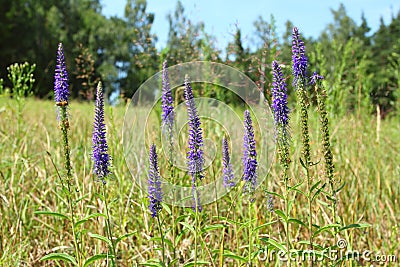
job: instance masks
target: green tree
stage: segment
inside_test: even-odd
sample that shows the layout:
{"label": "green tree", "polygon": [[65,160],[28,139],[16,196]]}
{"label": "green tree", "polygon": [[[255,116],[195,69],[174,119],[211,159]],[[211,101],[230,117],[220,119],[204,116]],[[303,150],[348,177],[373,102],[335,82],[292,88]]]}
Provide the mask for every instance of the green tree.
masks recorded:
{"label": "green tree", "polygon": [[[204,23],[194,23],[185,16],[184,8],[180,0],[178,1],[175,10],[173,14],[168,14],[167,18],[169,25],[169,30],[167,43],[168,55],[167,59],[170,65],[198,60],[202,58],[202,49],[209,49],[213,46],[206,46],[212,44],[207,41],[203,41]],[[210,41],[210,36],[207,36],[208,40]],[[210,50],[206,53],[210,54]]]}
{"label": "green tree", "polygon": [[126,25],[126,31],[127,53],[129,57],[123,68],[123,72],[126,73],[126,77],[121,81],[121,92],[126,96],[130,98],[142,83],[157,72],[158,64],[157,51],[155,47],[155,43],[157,39],[155,35],[151,33],[151,28],[154,21],[154,13],[147,13],[147,4],[146,0],[128,0],[125,9],[125,13],[124,17]]}

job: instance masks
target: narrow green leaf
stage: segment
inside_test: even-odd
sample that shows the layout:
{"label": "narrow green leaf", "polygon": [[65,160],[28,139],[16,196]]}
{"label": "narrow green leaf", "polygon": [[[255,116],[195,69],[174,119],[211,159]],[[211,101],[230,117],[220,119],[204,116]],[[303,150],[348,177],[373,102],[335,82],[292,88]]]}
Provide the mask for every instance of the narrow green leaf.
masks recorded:
{"label": "narrow green leaf", "polygon": [[292,188],[288,190],[290,191],[294,191],[302,195],[307,196],[304,192],[297,188]]}
{"label": "narrow green leaf", "polygon": [[[168,239],[164,239],[165,244],[167,244],[172,248],[174,248],[174,246],[172,242]],[[149,240],[151,241],[156,241],[161,243],[162,242],[162,238],[160,237],[154,237]]]}
{"label": "narrow green leaf", "polygon": [[231,252],[228,253],[224,253],[223,256],[227,258],[231,258],[237,260],[238,260],[245,263],[249,260],[241,256],[235,254]]}
{"label": "narrow green leaf", "polygon": [[307,170],[307,167],[306,167],[304,162],[303,161],[301,157],[299,159],[301,164],[303,168]]}
{"label": "narrow green leaf", "polygon": [[314,195],[313,196],[311,200],[311,201],[315,201],[313,200],[322,192],[326,185],[326,183],[324,184],[319,188],[318,189]]}
{"label": "narrow green leaf", "polygon": [[188,267],[200,265],[207,265],[211,266],[211,263],[206,261],[201,261],[199,260],[195,262],[186,263],[188,264],[183,265],[183,267]]}
{"label": "narrow green leaf", "polygon": [[311,192],[316,188],[319,186],[319,183],[320,185],[322,181],[320,180],[318,181],[313,185],[312,186],[310,189],[310,193]]}
{"label": "narrow green leaf", "polygon": [[156,267],[161,267],[165,266],[161,263],[157,263],[148,262],[144,263],[141,263],[140,266]]}
{"label": "narrow green leaf", "polygon": [[163,202],[161,202],[162,207],[168,214],[169,215],[173,214],[172,213],[172,212],[169,206]]}
{"label": "narrow green leaf", "polygon": [[287,250],[284,246],[273,239],[268,238],[264,237],[263,238],[259,239],[267,243],[268,244],[272,245],[273,247],[281,251],[287,252]]}
{"label": "narrow green leaf", "polygon": [[178,222],[193,233],[195,234],[196,233],[194,227],[185,222]]}
{"label": "narrow green leaf", "polygon": [[92,214],[91,214],[80,220],[75,223],[75,228],[76,228],[80,225],[88,221],[93,218],[100,217],[108,218],[107,217],[105,214],[98,213],[94,213]]}
{"label": "narrow green leaf", "polygon": [[175,220],[175,224],[176,224],[183,220],[190,215],[184,214],[186,215],[181,215],[176,218]]}
{"label": "narrow green leaf", "polygon": [[255,232],[274,223],[278,221],[276,220],[269,222],[258,226],[253,229],[253,232]]}
{"label": "narrow green leaf", "polygon": [[315,231],[313,235],[314,237],[321,233],[325,231],[327,231],[333,228],[338,228],[342,225],[338,224],[330,224],[326,225],[320,228],[316,231]]}
{"label": "narrow green leaf", "polygon": [[179,265],[177,264],[179,260],[180,259],[176,259],[172,260],[170,263],[169,261],[168,267],[171,267]]}
{"label": "narrow green leaf", "polygon": [[136,231],[134,232],[125,234],[119,237],[115,240],[115,245],[116,245],[124,239],[133,235],[137,232]]}
{"label": "narrow green leaf", "polygon": [[284,196],[278,193],[270,191],[266,191],[266,193],[274,196],[279,197],[279,198],[284,200],[286,198]]}
{"label": "narrow green leaf", "polygon": [[89,233],[89,236],[96,239],[100,240],[108,244],[108,246],[112,247],[112,243],[108,238],[98,234]]}
{"label": "narrow green leaf", "polygon": [[301,225],[307,228],[309,227],[303,222],[299,220],[294,218],[290,218],[288,221],[296,224]]}
{"label": "narrow green leaf", "polygon": [[[313,243],[314,248],[321,250],[321,251],[324,250],[324,249],[325,248],[320,245],[314,242]],[[308,240],[302,240],[300,241],[296,244],[301,244],[310,245],[310,241]]]}
{"label": "narrow green leaf", "polygon": [[371,224],[366,223],[362,223],[360,224],[351,224],[343,227],[339,229],[339,232],[345,230],[353,228],[364,228],[371,227]]}
{"label": "narrow green leaf", "polygon": [[280,217],[286,222],[287,221],[287,217],[285,213],[281,210],[278,209],[274,211],[275,213],[276,214]]}
{"label": "narrow green leaf", "polygon": [[226,226],[222,224],[216,224],[212,225],[206,226],[202,228],[202,232],[206,232],[218,229],[225,228],[226,228]]}
{"label": "narrow green leaf", "polygon": [[60,260],[72,263],[72,264],[77,265],[75,258],[68,254],[64,253],[53,253],[46,255],[41,258],[40,261],[49,260]]}
{"label": "narrow green leaf", "polygon": [[299,183],[291,187],[288,188],[294,190],[296,189],[302,185],[304,183],[302,182]]}
{"label": "narrow green leaf", "polygon": [[87,259],[86,260],[84,263],[83,267],[87,267],[88,266],[96,261],[104,259],[109,259],[114,258],[114,256],[109,254],[97,254]]}
{"label": "narrow green leaf", "polygon": [[336,189],[335,190],[336,194],[337,193],[342,190],[345,185],[346,182],[342,182],[344,183],[341,185]]}
{"label": "narrow green leaf", "polygon": [[49,211],[35,211],[34,214],[37,215],[45,215],[49,216],[58,217],[64,219],[70,220],[69,217],[61,213]]}

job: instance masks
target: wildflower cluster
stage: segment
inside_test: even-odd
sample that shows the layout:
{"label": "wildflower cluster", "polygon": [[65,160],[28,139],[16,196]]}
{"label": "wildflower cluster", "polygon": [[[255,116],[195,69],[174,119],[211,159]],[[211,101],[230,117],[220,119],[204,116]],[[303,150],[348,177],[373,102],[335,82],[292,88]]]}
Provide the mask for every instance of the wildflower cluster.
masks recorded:
{"label": "wildflower cluster", "polygon": [[203,147],[203,139],[202,134],[201,123],[197,111],[191,86],[188,75],[187,77],[186,75],[184,83],[185,88],[184,92],[189,122],[188,121],[189,129],[188,146],[189,150],[187,153],[188,167],[189,173],[192,179],[192,189],[193,205],[193,209],[201,211],[202,207],[200,203],[200,195],[197,189],[197,181],[203,179],[204,177],[203,173],[204,159],[202,147]]}
{"label": "wildflower cluster", "polygon": [[243,164],[244,168],[243,173],[243,179],[246,184],[244,190],[250,193],[254,191],[256,186],[257,178],[257,174],[256,170],[258,165],[257,160],[256,144],[254,136],[254,131],[251,117],[250,113],[247,109],[244,113],[244,129],[243,146],[244,150],[243,155]]}
{"label": "wildflower cluster", "polygon": [[234,176],[232,168],[231,159],[230,161],[229,147],[228,140],[224,137],[222,141],[222,155],[223,175],[223,181],[224,187],[228,188],[229,187],[233,187],[237,184],[234,181]]}
{"label": "wildflower cluster", "polygon": [[150,147],[149,157],[150,167],[149,165],[148,178],[148,183],[149,185],[148,190],[150,203],[149,207],[151,214],[153,218],[157,216],[158,212],[162,209],[161,203],[162,201],[162,197],[161,184],[158,166],[158,158],[156,150],[156,145],[152,144]]}
{"label": "wildflower cluster", "polygon": [[105,183],[105,177],[109,176],[110,170],[109,171],[110,162],[110,158],[108,152],[108,147],[106,137],[106,132],[104,120],[104,99],[102,85],[99,81],[96,92],[95,115],[94,120],[94,124],[92,138],[92,143],[93,153],[92,157],[94,162],[94,169],[93,171],[102,182]]}

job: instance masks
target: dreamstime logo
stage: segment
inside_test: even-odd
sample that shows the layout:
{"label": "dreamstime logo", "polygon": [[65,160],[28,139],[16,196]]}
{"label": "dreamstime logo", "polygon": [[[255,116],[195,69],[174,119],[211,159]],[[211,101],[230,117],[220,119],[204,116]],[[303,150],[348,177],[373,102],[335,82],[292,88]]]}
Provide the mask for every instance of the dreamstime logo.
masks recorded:
{"label": "dreamstime logo", "polygon": [[[171,147],[162,130],[161,113],[161,72],[157,73],[141,85],[132,98],[125,114],[123,133],[124,156],[133,178],[143,190],[147,190],[147,182],[148,150],[151,143],[157,143],[158,151],[168,164],[160,166],[163,195],[163,201],[169,204],[187,207],[192,206],[192,189],[190,185],[190,179],[185,183],[178,183],[170,178],[167,171],[171,164],[182,173],[187,172],[186,159],[188,130],[187,125],[188,120],[186,108],[183,97],[183,83],[185,75],[189,76],[196,96],[196,88],[213,88],[215,95],[224,96],[228,95],[240,100],[241,104],[240,109],[213,97],[200,97],[194,99],[202,125],[203,131],[206,180],[198,188],[203,206],[220,198],[229,191],[224,187],[221,164],[215,164],[222,154],[221,147],[222,137],[227,136],[230,143],[231,161],[234,170],[235,180],[239,181],[242,174],[243,118],[243,110],[248,109],[251,113],[257,143],[258,175],[257,186],[263,182],[271,165],[275,150],[274,138],[273,117],[272,113],[255,83],[243,73],[229,66],[218,63],[200,61],[176,65],[168,68],[170,86],[173,91],[175,120]],[[179,179],[185,177],[180,174]]]}
{"label": "dreamstime logo", "polygon": [[283,250],[277,250],[265,248],[260,248],[257,255],[259,261],[264,262],[273,262],[277,260],[284,262],[288,261],[290,259],[291,262],[303,262],[307,261],[320,262],[327,260],[332,262],[354,260],[360,262],[360,261],[381,263],[388,262],[396,262],[397,258],[396,255],[386,255],[379,252],[374,252],[370,250],[361,250],[363,251],[349,249],[347,241],[344,239],[339,239],[337,242],[337,249],[332,248],[330,247],[326,249],[321,251],[309,250],[293,250],[288,253]]}

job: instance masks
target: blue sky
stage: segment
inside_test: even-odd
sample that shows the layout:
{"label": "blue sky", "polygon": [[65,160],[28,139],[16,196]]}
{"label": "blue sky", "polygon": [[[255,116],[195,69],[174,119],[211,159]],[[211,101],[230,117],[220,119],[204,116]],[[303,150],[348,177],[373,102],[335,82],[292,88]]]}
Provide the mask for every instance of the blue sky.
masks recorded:
{"label": "blue sky", "polygon": [[[309,0],[304,0],[300,1],[294,0],[232,0],[228,1],[216,0],[181,0],[185,9],[185,14],[194,22],[204,21],[206,27],[206,31],[217,38],[217,48],[224,49],[228,42],[232,40],[236,25],[241,29],[244,46],[249,47],[253,46],[252,39],[254,32],[254,28],[253,23],[258,16],[262,16],[266,21],[270,21],[270,15],[273,14],[277,23],[278,37],[284,32],[284,23],[288,20],[292,21],[306,37],[310,36],[317,37],[324,29],[327,24],[333,21],[333,17],[330,11],[331,8],[338,9],[340,3],[344,3],[348,15],[359,24],[362,11],[364,13],[370,27],[375,31],[379,26],[379,20],[382,15],[386,24],[390,22],[392,14],[395,16],[400,9],[400,1],[390,0],[350,0],[346,1],[326,0],[313,1]],[[164,47],[167,40],[167,36],[169,28],[166,16],[175,10],[177,0],[147,0],[148,6],[148,11],[155,14],[155,20],[152,31],[157,34],[158,38],[157,48]],[[123,17],[126,0],[102,0],[103,12],[106,16],[116,15]]]}

